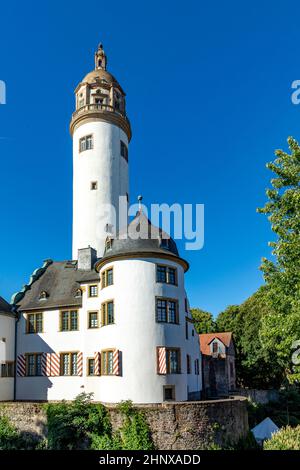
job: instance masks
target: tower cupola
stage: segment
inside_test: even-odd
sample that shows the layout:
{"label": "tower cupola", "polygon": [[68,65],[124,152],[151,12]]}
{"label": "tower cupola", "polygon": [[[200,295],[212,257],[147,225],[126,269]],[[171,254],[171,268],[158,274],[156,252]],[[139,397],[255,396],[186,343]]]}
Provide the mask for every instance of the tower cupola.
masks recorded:
{"label": "tower cupola", "polygon": [[114,76],[106,70],[107,64],[107,58],[102,45],[100,43],[95,53],[95,69],[86,75],[75,90],[76,104],[75,102],[76,109],[72,116],[70,127],[71,136],[75,129],[88,119],[100,120],[114,124],[123,129],[130,142],[131,136],[131,130],[130,123],[127,117],[126,112],[125,92]]}

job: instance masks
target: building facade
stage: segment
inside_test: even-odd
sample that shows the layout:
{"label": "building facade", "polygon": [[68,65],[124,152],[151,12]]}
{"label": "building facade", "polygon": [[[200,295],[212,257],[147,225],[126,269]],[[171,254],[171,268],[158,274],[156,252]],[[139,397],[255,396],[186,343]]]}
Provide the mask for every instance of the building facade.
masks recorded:
{"label": "building facade", "polygon": [[14,399],[14,386],[15,354],[15,324],[16,318],[9,304],[0,296],[0,401],[10,401]]}
{"label": "building facade", "polygon": [[221,397],[228,396],[228,394],[236,389],[235,351],[235,349],[231,332],[220,332],[218,333],[200,334],[200,345],[202,357],[203,387],[203,396],[208,398],[215,397]]}
{"label": "building facade", "polygon": [[12,302],[18,313],[16,356],[16,400],[73,400],[80,392],[93,393],[94,400],[109,403],[131,400],[135,403],[158,403],[169,400],[184,401],[190,399],[199,399],[202,387],[201,358],[198,336],[194,329],[184,285],[184,277],[189,265],[179,254],[174,240],[159,228],[153,226],[141,209],[128,225],[127,217],[120,222],[120,196],[127,209],[129,198],[128,165],[128,147],[131,137],[130,123],[126,115],[125,93],[114,77],[106,69],[107,59],[101,44],[95,54],[95,69],[85,77],[75,90],[76,109],[72,116],[70,128],[73,139],[73,260],[58,262],[46,260],[41,268],[36,270],[23,290],[13,296]]}

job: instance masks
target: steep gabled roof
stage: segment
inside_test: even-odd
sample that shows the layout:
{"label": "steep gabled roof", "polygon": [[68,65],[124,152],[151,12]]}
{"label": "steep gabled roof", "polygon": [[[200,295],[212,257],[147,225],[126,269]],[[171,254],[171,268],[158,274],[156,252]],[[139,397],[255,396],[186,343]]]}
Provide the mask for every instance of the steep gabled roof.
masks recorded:
{"label": "steep gabled roof", "polygon": [[201,353],[207,355],[211,355],[210,347],[210,343],[216,338],[220,340],[226,347],[229,347],[232,340],[232,332],[221,332],[217,333],[199,334]]}
{"label": "steep gabled roof", "polygon": [[12,308],[10,304],[3,298],[0,295],[0,315],[13,315]]}
{"label": "steep gabled roof", "polygon": [[[82,304],[82,298],[76,295],[81,283],[90,282],[95,282],[99,281],[99,275],[94,269],[90,270],[77,270],[77,262],[60,261],[62,262],[52,262],[47,265],[38,278],[33,280],[31,284],[27,286],[24,294],[15,301],[19,311],[52,309],[64,307],[80,307]],[[45,299],[40,299],[41,292],[45,292],[47,295]]]}

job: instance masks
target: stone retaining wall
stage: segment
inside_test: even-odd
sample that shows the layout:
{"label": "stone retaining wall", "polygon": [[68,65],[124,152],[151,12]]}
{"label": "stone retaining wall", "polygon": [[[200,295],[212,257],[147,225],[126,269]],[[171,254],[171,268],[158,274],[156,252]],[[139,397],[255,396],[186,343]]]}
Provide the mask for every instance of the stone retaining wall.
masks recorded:
{"label": "stone retaining wall", "polygon": [[[222,446],[228,442],[235,443],[240,438],[246,435],[248,430],[247,400],[241,396],[225,400],[168,403],[149,405],[141,405],[137,407],[144,412],[152,433],[155,448],[162,450],[195,450],[200,449],[214,442]],[[0,404],[0,415],[6,415],[18,430],[30,434],[38,439],[46,437],[47,433],[47,422],[45,410],[41,403],[31,403],[16,402]],[[122,425],[122,417],[115,406],[108,406],[114,431]]]}

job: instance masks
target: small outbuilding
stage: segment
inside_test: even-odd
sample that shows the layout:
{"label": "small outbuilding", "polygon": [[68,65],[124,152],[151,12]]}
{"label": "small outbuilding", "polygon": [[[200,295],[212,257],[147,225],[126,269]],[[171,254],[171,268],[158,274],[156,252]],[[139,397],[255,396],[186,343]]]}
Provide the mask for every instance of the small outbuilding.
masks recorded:
{"label": "small outbuilding", "polygon": [[231,332],[218,332],[220,333],[199,334],[202,357],[203,383],[203,394],[204,398],[223,397],[234,391],[236,384],[235,359],[235,349]]}

